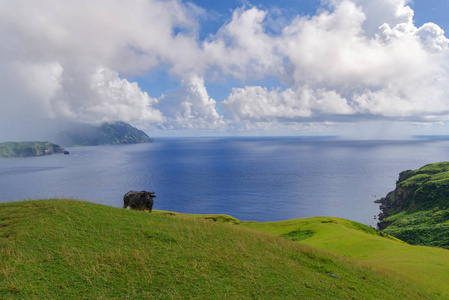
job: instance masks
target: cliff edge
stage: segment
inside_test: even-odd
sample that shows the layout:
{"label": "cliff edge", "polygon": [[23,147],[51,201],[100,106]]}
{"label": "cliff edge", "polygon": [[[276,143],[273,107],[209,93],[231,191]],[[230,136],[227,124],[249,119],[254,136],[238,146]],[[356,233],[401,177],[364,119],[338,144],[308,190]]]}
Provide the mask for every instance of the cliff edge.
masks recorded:
{"label": "cliff edge", "polygon": [[391,191],[383,198],[375,201],[380,204],[381,213],[379,215],[379,220],[378,227],[385,232],[402,240],[410,244],[419,245],[435,246],[449,249],[449,162],[442,162],[427,165],[417,170],[409,170],[401,172],[397,181],[395,190]]}

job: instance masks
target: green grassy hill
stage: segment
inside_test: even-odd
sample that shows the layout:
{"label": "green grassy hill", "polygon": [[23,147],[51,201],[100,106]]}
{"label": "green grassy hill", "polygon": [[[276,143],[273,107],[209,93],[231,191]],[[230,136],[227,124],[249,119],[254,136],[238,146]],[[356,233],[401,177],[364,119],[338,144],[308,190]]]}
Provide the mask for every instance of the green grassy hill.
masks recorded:
{"label": "green grassy hill", "polygon": [[418,245],[424,245],[441,247],[449,249],[449,162],[441,162],[427,165],[417,170],[408,170],[400,173],[395,190],[389,193],[386,197],[379,200],[381,204],[382,214],[381,212],[379,226],[385,232],[395,236],[411,244]]}
{"label": "green grassy hill", "polygon": [[436,299],[449,299],[449,254],[449,250],[433,247],[413,246],[363,224],[339,218],[327,217],[316,217],[314,218],[300,219],[277,222],[257,223],[243,222],[242,226],[295,240],[303,245],[307,245],[347,257],[373,269],[381,274],[387,274],[418,288],[434,293],[432,297]]}
{"label": "green grassy hill", "polygon": [[[198,216],[156,211],[152,213],[126,210],[78,201],[62,200],[42,200],[0,204],[0,298],[7,299],[190,299],[434,299],[448,297],[444,284],[438,289],[425,280],[421,283],[404,279],[421,272],[421,269],[432,271],[432,277],[447,282],[449,252],[434,254],[435,249],[409,246],[401,242],[380,236],[372,230],[357,223],[334,218],[310,219],[271,223],[241,222],[231,217],[219,215]],[[410,269],[415,273],[407,277],[384,267],[390,264],[398,266],[417,258],[410,253],[404,256],[397,253],[398,249],[416,249],[421,258],[431,257],[432,261]],[[307,231],[305,240],[302,231]]]}

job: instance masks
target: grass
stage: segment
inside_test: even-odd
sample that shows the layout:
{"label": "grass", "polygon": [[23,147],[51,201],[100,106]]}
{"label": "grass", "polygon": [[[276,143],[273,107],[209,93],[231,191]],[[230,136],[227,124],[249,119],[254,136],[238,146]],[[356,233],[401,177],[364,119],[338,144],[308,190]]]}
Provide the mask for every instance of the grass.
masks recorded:
{"label": "grass", "polygon": [[447,284],[449,280],[449,251],[445,249],[419,246],[412,246],[384,233],[362,224],[339,218],[320,217],[277,222],[259,223],[243,223],[242,225],[252,229],[280,236],[296,231],[314,231],[313,235],[306,239],[301,240],[301,244],[308,245],[353,259],[380,272],[385,273],[400,279],[424,290],[428,293],[433,293],[434,299],[449,299],[449,288]]}
{"label": "grass", "polygon": [[403,212],[385,219],[386,222],[391,222],[391,225],[386,228],[383,232],[393,235],[414,245],[427,245],[449,249],[449,209],[441,210],[439,208],[435,208],[427,211],[420,211],[415,213],[407,214]]}
{"label": "grass", "polygon": [[[448,296],[440,290],[434,291],[426,285],[411,284],[392,272],[385,272],[378,268],[368,267],[361,263],[358,256],[369,248],[366,244],[351,255],[347,252],[349,248],[339,236],[348,238],[340,219],[323,219],[319,221],[330,229],[328,233],[313,225],[314,221],[300,230],[311,230],[315,233],[297,243],[277,235],[298,230],[297,221],[276,225],[258,223],[236,222],[234,218],[222,215],[186,215],[156,211],[152,213],[126,210],[78,201],[64,200],[41,200],[0,204],[0,298],[5,299],[286,299],[400,299],[420,298],[427,299]],[[403,246],[406,250],[407,245],[367,233],[352,224],[353,231],[361,234],[358,238],[349,238],[348,244],[373,237],[393,243],[383,246],[377,258],[381,262],[394,252],[387,250],[392,244]],[[449,273],[446,269],[434,269],[423,264],[439,280],[446,280]],[[445,260],[434,257],[433,261],[443,264]],[[369,255],[373,261],[375,257],[372,249]],[[347,258],[335,253],[340,253],[355,258]],[[421,255],[427,255],[427,250],[423,250]],[[329,251],[318,250],[317,246]]]}
{"label": "grass", "polygon": [[385,232],[401,239],[413,245],[419,245],[434,246],[449,249],[449,162],[441,162],[427,165],[417,170],[410,170],[402,172],[396,186],[396,188],[393,192],[389,193],[391,205],[386,202],[382,218],[379,225]]}

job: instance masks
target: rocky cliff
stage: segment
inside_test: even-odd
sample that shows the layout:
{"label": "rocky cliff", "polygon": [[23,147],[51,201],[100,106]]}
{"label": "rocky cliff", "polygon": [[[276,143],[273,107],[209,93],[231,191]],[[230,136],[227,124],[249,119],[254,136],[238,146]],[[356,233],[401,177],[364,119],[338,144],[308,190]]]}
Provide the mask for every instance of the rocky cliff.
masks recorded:
{"label": "rocky cliff", "polygon": [[441,162],[427,165],[417,170],[408,170],[400,173],[399,178],[396,183],[396,188],[384,197],[375,201],[380,204],[381,213],[379,215],[378,228],[388,233],[411,244],[428,245],[449,248],[449,162]]}

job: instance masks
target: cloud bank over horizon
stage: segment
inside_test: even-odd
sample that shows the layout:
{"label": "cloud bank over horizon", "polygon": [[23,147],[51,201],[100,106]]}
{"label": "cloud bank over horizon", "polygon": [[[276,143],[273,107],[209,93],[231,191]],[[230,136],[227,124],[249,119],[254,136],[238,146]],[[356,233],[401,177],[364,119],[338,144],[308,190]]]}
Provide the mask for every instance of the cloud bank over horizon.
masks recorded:
{"label": "cloud bank over horizon", "polygon": [[[3,71],[0,75],[2,102],[0,140],[33,137],[41,131],[75,122],[94,124],[106,121],[125,121],[151,132],[180,131],[228,134],[259,132],[266,133],[332,133],[353,123],[383,121],[393,124],[403,123],[441,126],[449,118],[449,40],[438,24],[428,23],[418,27],[414,24],[414,13],[406,0],[323,0],[321,8],[313,15],[302,15],[286,18],[279,9],[247,5],[235,8],[230,18],[216,31],[201,39],[202,21],[209,17],[207,10],[189,2],[177,0],[115,1],[22,1],[4,1],[0,5],[0,66]],[[168,94],[154,95],[150,88],[128,78],[144,78],[161,67],[180,84]],[[229,94],[222,99],[213,99],[208,92],[208,84],[228,85]]]}

